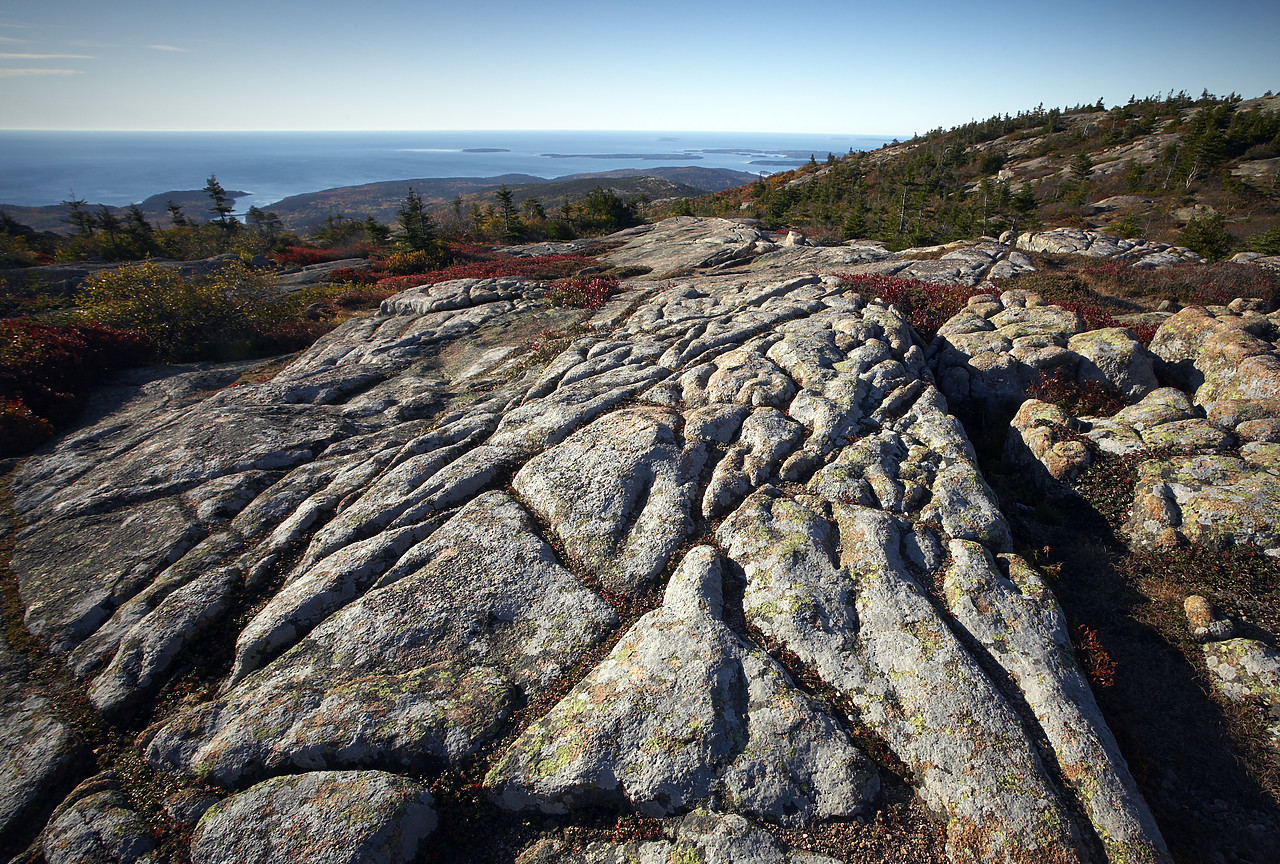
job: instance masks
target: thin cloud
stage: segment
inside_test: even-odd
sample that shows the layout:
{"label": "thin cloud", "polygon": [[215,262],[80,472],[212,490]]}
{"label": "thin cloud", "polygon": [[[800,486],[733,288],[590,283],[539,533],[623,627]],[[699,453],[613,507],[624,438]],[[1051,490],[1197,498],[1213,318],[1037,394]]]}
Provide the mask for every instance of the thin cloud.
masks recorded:
{"label": "thin cloud", "polygon": [[31,40],[21,39],[10,37],[0,36],[0,43],[10,43],[25,44],[30,43]]}
{"label": "thin cloud", "polygon": [[158,44],[148,45],[150,49],[167,52],[190,53],[187,49],[168,45]]}
{"label": "thin cloud", "polygon": [[61,69],[13,68],[0,68],[0,78],[7,77],[61,76],[83,74],[83,70]]}
{"label": "thin cloud", "polygon": [[96,59],[94,56],[77,54],[48,54],[26,53],[0,53],[0,59],[20,59],[33,60],[56,59]]}

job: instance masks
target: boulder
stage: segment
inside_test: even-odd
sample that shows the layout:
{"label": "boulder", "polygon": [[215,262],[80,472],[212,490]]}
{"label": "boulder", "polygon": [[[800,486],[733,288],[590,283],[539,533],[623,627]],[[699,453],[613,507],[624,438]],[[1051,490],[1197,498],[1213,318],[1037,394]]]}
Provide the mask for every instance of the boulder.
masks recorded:
{"label": "boulder", "polygon": [[415,860],[421,842],[435,830],[437,822],[432,795],[423,786],[400,777],[376,771],[345,771],[341,772],[312,772],[270,779],[226,799],[206,811],[193,832],[191,850],[192,864],[294,864],[300,862],[334,862],[342,864],[406,864]]}

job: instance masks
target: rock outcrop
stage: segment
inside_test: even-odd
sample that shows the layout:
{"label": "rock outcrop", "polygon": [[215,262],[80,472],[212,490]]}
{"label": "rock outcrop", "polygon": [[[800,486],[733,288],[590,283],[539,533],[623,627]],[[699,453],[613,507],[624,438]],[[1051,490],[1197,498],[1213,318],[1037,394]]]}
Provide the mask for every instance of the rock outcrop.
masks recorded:
{"label": "rock outcrop", "polygon": [[[1079,315],[1023,290],[978,295],[925,346],[896,308],[855,291],[834,272],[891,273],[967,285],[1033,268],[1029,257],[992,238],[913,257],[863,243],[834,248],[776,244],[755,226],[685,217],[616,234],[606,260],[652,271],[562,337],[557,355],[542,362],[521,348],[526,319],[548,313],[542,284],[515,279],[465,280],[409,290],[327,335],[266,382],[231,385],[243,370],[188,369],[138,386],[123,404],[26,462],[11,479],[18,530],[11,565],[29,629],[81,684],[93,709],[121,726],[150,718],[131,755],[182,788],[212,790],[200,807],[166,802],[194,861],[409,860],[454,830],[456,813],[426,792],[433,778],[464,776],[493,807],[564,824],[601,809],[664,819],[664,839],[571,848],[549,836],[524,849],[520,861],[702,860],[819,862],[789,849],[773,832],[873,814],[886,778],[911,785],[941,824],[954,862],[1169,862],[1163,839],[1074,660],[1062,608],[1030,563],[1012,553],[1010,529],[949,401],[1019,404],[1032,377],[1057,370],[1077,381],[1106,381],[1135,403],[1110,420],[1070,418],[1041,402],[1019,413],[1017,457],[1046,471],[1045,483],[1069,480],[1087,461],[1081,441],[1122,453],[1192,441],[1207,451],[1249,443],[1186,477],[1154,461],[1142,476],[1134,536],[1220,537],[1280,549],[1280,520],[1247,529],[1208,503],[1265,494],[1262,472],[1274,472],[1273,315],[1188,308],[1165,322],[1149,354],[1125,329],[1086,333]],[[4,776],[18,778],[1,814],[11,823],[64,783],[80,742],[35,691],[16,685],[6,697]],[[103,781],[54,809],[39,841],[50,862],[76,844],[95,844],[110,861],[158,861],[126,784]],[[1136,256],[1140,246],[1085,236],[1084,254]],[[1195,394],[1157,387],[1157,370],[1175,369]],[[1049,248],[1076,235],[1019,237],[1019,248]],[[175,682],[204,676],[207,689],[185,697]],[[1187,257],[1177,250],[1149,248],[1140,260]],[[1235,665],[1265,678],[1264,662]]]}

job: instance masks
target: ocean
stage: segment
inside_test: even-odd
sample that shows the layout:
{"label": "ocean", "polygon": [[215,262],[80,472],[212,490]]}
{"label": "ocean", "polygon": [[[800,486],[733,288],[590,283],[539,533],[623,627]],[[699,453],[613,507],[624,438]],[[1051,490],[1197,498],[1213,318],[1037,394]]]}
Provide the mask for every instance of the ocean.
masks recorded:
{"label": "ocean", "polygon": [[94,203],[124,206],[167,191],[201,189],[213,173],[224,188],[250,193],[236,202],[239,213],[251,205],[264,206],[292,195],[386,180],[445,177],[486,177],[519,172],[549,179],[579,173],[663,166],[722,168],[767,175],[831,153],[874,149],[890,139],[871,135],[667,132],[432,131],[428,132],[108,132],[0,131],[0,205],[37,206],[56,204],[73,196]]}

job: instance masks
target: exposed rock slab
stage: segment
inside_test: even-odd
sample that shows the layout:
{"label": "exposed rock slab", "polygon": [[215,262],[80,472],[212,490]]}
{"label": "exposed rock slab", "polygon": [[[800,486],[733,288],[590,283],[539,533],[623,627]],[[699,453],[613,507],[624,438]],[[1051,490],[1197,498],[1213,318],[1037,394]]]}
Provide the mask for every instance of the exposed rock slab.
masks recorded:
{"label": "exposed rock slab", "polygon": [[821,500],[788,498],[764,489],[752,497],[722,525],[717,535],[731,557],[744,568],[748,581],[743,603],[747,619],[791,650],[854,703],[864,723],[881,735],[916,777],[924,802],[947,821],[947,849],[955,860],[1014,861],[1022,859],[1081,860],[1070,817],[1016,713],[910,575],[902,553],[904,528],[892,514],[838,502],[827,505],[835,526],[827,521]]}
{"label": "exposed rock slab", "polygon": [[156,764],[204,775],[233,788],[268,773],[325,768],[414,767],[431,762],[460,764],[486,741],[523,696],[531,696],[566,669],[616,622],[613,611],[556,563],[550,547],[533,533],[528,515],[503,493],[480,495],[426,541],[407,552],[393,581],[343,608],[281,657],[236,685],[226,696],[192,710],[159,730],[148,747],[148,758]]}
{"label": "exposed rock slab", "polygon": [[191,850],[192,864],[293,864],[297,862],[330,862],[351,864],[405,864],[414,860],[421,842],[435,830],[437,821],[432,794],[416,782],[377,771],[315,772],[270,779],[228,798],[208,810],[195,828]]}
{"label": "exposed rock slab", "polygon": [[79,737],[56,716],[52,702],[37,690],[26,684],[23,665],[0,639],[0,729],[0,850],[4,850],[21,835],[30,835],[30,822],[46,816],[57,800],[47,801],[50,794],[60,789],[64,792],[75,783],[77,773],[91,765],[92,757]]}
{"label": "exposed rock slab", "polygon": [[43,859],[50,864],[150,864],[161,859],[152,830],[137,812],[120,789],[118,780],[109,774],[87,780],[52,817],[41,840]]}
{"label": "exposed rock slab", "polygon": [[952,317],[938,330],[938,337],[929,348],[929,358],[940,388],[948,399],[959,401],[974,400],[993,409],[1021,402],[1029,385],[1041,376],[1060,375],[1075,381],[1081,356],[1069,347],[1070,341],[1084,330],[1084,324],[1076,313],[1046,303],[1038,294],[1011,289],[999,296],[978,295],[970,299],[966,310]]}
{"label": "exposed rock slab", "polygon": [[[1047,598],[981,563],[1009,550],[1011,532],[939,385],[964,397],[1020,392],[1024,374],[1083,365],[1067,342],[1082,327],[1076,315],[1025,292],[978,296],[947,328],[948,358],[933,369],[901,313],[830,274],[858,268],[964,284],[1031,261],[990,238],[906,255],[864,243],[829,249],[775,244],[757,225],[680,218],[618,234],[613,262],[687,274],[634,283],[547,360],[522,347],[546,316],[543,284],[513,279],[465,280],[412,289],[330,333],[268,381],[230,386],[243,367],[187,372],[143,385],[136,397],[22,466],[13,485],[22,530],[14,563],[30,627],[49,639],[104,713],[122,713],[163,693],[168,707],[139,743],[152,765],[241,792],[225,808],[240,826],[261,816],[291,837],[326,805],[291,779],[300,772],[465,770],[553,685],[571,693],[497,755],[488,790],[511,807],[574,814],[595,803],[675,818],[704,806],[711,821],[644,854],[692,853],[731,860],[787,860],[767,830],[726,813],[787,825],[847,817],[874,806],[875,773],[820,698],[805,695],[739,624],[736,595],[742,589],[745,620],[796,655],[857,707],[855,722],[885,739],[947,828],[956,861],[1080,860],[1088,832],[1112,831],[1150,859],[1161,848],[1126,795],[1126,777],[1065,666],[1052,666],[1048,685],[1027,673],[1059,649]],[[1112,427],[1144,447],[1153,429],[1248,443],[1250,464],[1280,464],[1278,413],[1223,399],[1216,415],[1154,393]],[[713,531],[722,551],[699,548],[687,555],[657,609],[642,617],[583,681],[565,679],[619,623],[610,602],[651,603],[693,531]],[[165,688],[214,638],[235,664],[204,702],[171,701]],[[961,622],[961,605],[925,590],[950,576],[959,593],[997,597],[1012,620]],[[1077,765],[1083,752],[1102,753],[1079,776],[1102,790],[1080,809],[1056,785],[1053,761]],[[213,824],[199,836],[225,856],[245,831]],[[1055,724],[1086,743],[1036,751]],[[1019,647],[1008,669],[991,660],[989,644]],[[190,825],[204,804],[179,807]]]}
{"label": "exposed rock slab", "polygon": [[513,486],[532,510],[546,520],[570,556],[593,571],[608,590],[624,594],[636,593],[650,585],[663,571],[671,555],[693,526],[690,513],[698,479],[707,455],[697,442],[687,446],[679,432],[683,420],[678,412],[657,407],[624,409],[597,419],[560,444],[531,459],[514,477]]}
{"label": "exposed rock slab", "polygon": [[621,639],[612,652],[548,714],[523,733],[495,765],[486,780],[504,807],[563,813],[586,805],[620,804],[652,817],[672,815],[712,799],[719,807],[796,826],[818,818],[848,818],[862,813],[877,794],[879,781],[874,768],[829,714],[812,703],[769,656],[731,631],[724,623],[721,564],[714,550],[699,546],[689,552],[667,587],[662,608],[641,618]]}

